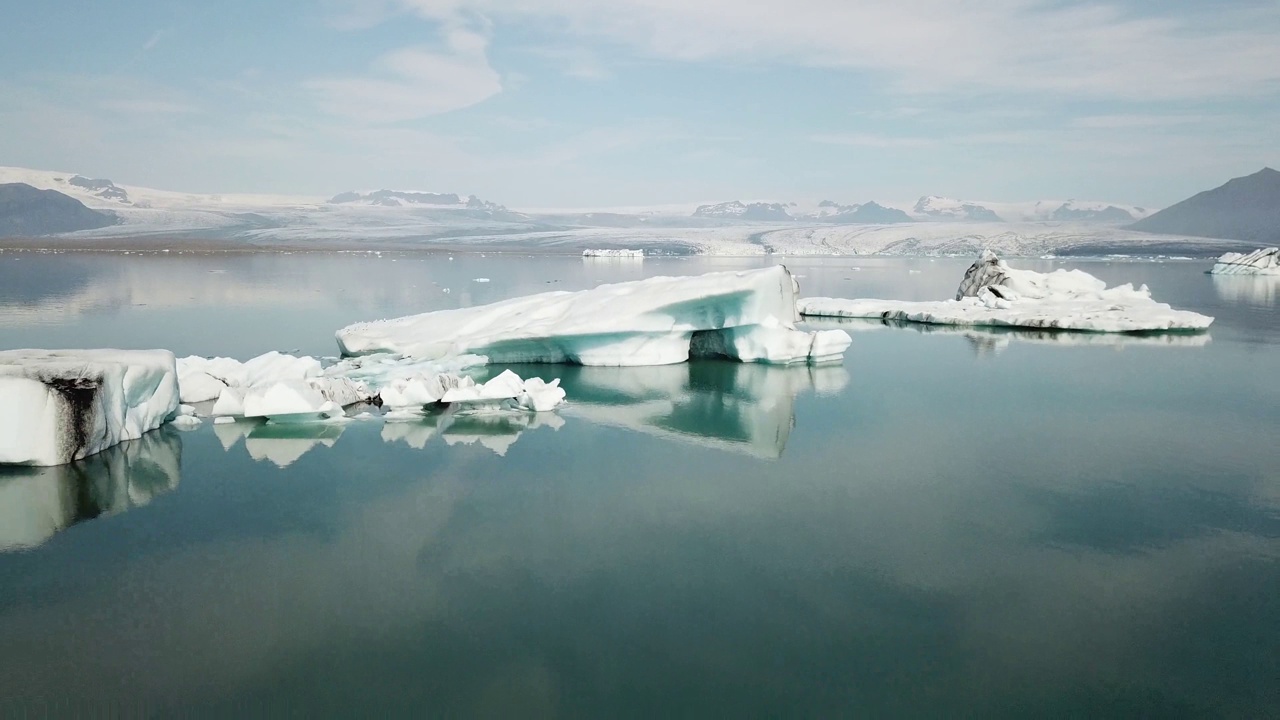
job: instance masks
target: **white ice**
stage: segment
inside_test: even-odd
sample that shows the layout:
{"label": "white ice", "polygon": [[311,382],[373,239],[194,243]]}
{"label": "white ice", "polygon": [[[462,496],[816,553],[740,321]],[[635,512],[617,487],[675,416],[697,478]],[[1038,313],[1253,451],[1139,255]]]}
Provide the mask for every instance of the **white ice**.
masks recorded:
{"label": "white ice", "polygon": [[104,350],[14,350],[0,352],[0,464],[57,465],[93,455],[126,440],[135,439],[165,423],[179,409],[179,393],[173,353],[162,350],[134,351]]}
{"label": "white ice", "polygon": [[549,292],[476,307],[447,310],[348,326],[337,332],[339,348],[347,355],[388,352],[429,360],[469,354],[486,356],[491,363],[537,362],[613,366],[661,365],[687,361],[695,333],[720,333],[722,338],[699,337],[700,345],[715,346],[738,360],[781,364],[837,361],[850,340],[838,332],[818,338],[795,329],[797,284],[784,266],[774,266],[756,270],[711,273],[689,277],[659,277],[608,285],[577,292]]}
{"label": "white ice", "polygon": [[1221,256],[1209,272],[1213,274],[1224,275],[1273,275],[1280,276],[1280,248],[1272,247],[1260,249],[1249,253],[1227,253]]}
{"label": "white ice", "polygon": [[805,298],[798,302],[799,313],[808,316],[870,318],[945,325],[1018,327],[1103,332],[1138,332],[1203,330],[1213,322],[1213,318],[1193,312],[1176,310],[1165,304],[1154,301],[1146,285],[1135,289],[1130,283],[1107,289],[1104,282],[1080,270],[1059,270],[1049,273],[1013,269],[988,250],[966,272],[955,300],[916,302],[871,299]]}
{"label": "white ice", "polygon": [[264,417],[285,421],[332,418],[341,416],[342,407],[369,400],[373,394],[363,382],[346,376],[340,371],[325,368],[321,360],[307,356],[294,356],[272,351],[244,362],[225,357],[205,358],[193,356],[176,360],[183,402],[215,401],[210,414],[216,417]]}

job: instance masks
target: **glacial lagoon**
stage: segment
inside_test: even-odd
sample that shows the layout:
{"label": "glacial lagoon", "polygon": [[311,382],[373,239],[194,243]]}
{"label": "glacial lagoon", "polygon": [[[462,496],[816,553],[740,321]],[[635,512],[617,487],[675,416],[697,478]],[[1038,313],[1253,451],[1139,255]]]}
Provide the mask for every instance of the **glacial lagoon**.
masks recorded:
{"label": "glacial lagoon", "polygon": [[[1280,702],[1280,279],[1207,276],[1205,261],[1010,260],[1018,268],[1080,267],[1110,283],[1148,283],[1157,300],[1218,318],[1207,333],[1143,336],[1008,332],[824,320],[854,336],[842,366],[778,368],[707,361],[651,368],[514,366],[522,376],[560,377],[569,403],[555,413],[503,418],[435,416],[420,422],[354,421],[340,426],[204,425],[185,433],[169,427],[67,467],[0,469],[0,711],[13,712],[168,714],[196,709],[222,715],[347,715],[379,713],[523,717],[943,715],[1015,716],[1196,715],[1268,717]],[[269,350],[334,355],[333,331],[351,322],[482,303],[550,289],[580,289],[606,282],[787,263],[807,295],[923,300],[950,297],[970,258],[601,258],[449,253],[238,254],[0,252],[0,347],[165,347],[177,353],[247,358]]]}

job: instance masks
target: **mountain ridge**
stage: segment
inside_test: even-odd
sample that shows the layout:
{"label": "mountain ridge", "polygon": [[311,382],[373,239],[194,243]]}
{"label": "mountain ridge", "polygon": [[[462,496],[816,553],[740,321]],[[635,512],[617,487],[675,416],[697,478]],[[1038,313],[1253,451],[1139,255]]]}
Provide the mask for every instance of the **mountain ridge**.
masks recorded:
{"label": "mountain ridge", "polygon": [[1252,174],[1234,178],[1215,188],[1205,190],[1129,226],[1133,230],[1164,234],[1175,234],[1254,242],[1263,245],[1273,245],[1280,242],[1280,172],[1267,166]]}

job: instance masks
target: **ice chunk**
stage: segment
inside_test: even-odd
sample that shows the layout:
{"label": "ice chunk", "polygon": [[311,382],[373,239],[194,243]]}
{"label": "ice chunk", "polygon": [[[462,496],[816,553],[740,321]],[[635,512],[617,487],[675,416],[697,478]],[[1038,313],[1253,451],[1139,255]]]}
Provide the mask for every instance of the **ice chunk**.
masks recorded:
{"label": "ice chunk", "polygon": [[758,362],[781,365],[801,363],[820,364],[842,361],[844,352],[852,342],[850,336],[841,330],[827,330],[816,332],[806,332],[773,324],[694,332],[690,348],[690,357],[723,357],[744,362]]}
{"label": "ice chunk", "polygon": [[798,310],[805,316],[868,318],[946,325],[1019,327],[1104,332],[1141,332],[1203,330],[1213,322],[1213,318],[1193,312],[1176,310],[1165,304],[1154,301],[1146,285],[1136,289],[1129,283],[1108,289],[1104,282],[1080,270],[1058,270],[1048,273],[1014,269],[988,251],[966,271],[955,300],[932,302],[915,302],[869,299],[805,298],[798,301]]}
{"label": "ice chunk", "polygon": [[[326,402],[342,407],[370,400],[373,395],[362,381],[345,375],[346,368],[326,370],[320,360],[309,356],[295,356],[272,351],[242,363],[230,358],[212,358],[188,357],[177,360],[179,381],[184,399],[200,398],[192,401],[216,400],[211,413],[214,417],[265,417],[277,415],[294,415],[293,420],[322,419],[338,414],[320,412],[319,407]],[[245,404],[251,394],[255,399],[254,413],[262,411],[267,395],[273,391],[276,395],[270,402],[280,402],[289,407],[308,408],[294,413],[278,412],[274,405],[270,414],[258,415],[246,412]],[[293,398],[286,400],[284,387],[293,388]]]}
{"label": "ice chunk", "polygon": [[547,383],[540,378],[531,378],[524,382],[523,391],[515,398],[518,405],[524,409],[539,413],[550,411],[563,403],[567,392],[559,386],[559,378]]}
{"label": "ice chunk", "polygon": [[212,415],[219,418],[224,417],[241,417],[245,414],[244,410],[245,388],[237,386],[226,386],[218,397],[211,411]]}
{"label": "ice chunk", "polygon": [[216,399],[227,386],[224,382],[203,371],[194,370],[179,375],[178,379],[181,390],[181,401],[185,403],[202,402]]}
{"label": "ice chunk", "polygon": [[338,417],[343,416],[342,407],[336,403],[325,398],[321,392],[304,380],[283,380],[253,387],[246,393],[243,404],[245,418],[265,417],[278,422],[297,422]]}
{"label": "ice chunk", "polygon": [[1209,272],[1213,274],[1224,275],[1273,275],[1280,276],[1280,248],[1272,247],[1257,250],[1250,253],[1227,253],[1221,256]]}
{"label": "ice chunk", "polygon": [[90,456],[125,440],[135,439],[164,424],[179,407],[179,394],[174,356],[169,351],[75,350],[16,350],[0,352],[0,464],[55,465]]}
{"label": "ice chunk", "polygon": [[175,433],[163,428],[137,439],[125,441],[90,457],[54,467],[7,467],[0,470],[0,552],[30,548],[42,544],[57,532],[79,521],[115,514],[146,505],[155,497],[171,490],[180,482],[181,442]]}
{"label": "ice chunk", "polygon": [[586,249],[582,252],[583,257],[594,258],[643,258],[645,254],[643,249]]}
{"label": "ice chunk", "polygon": [[[785,267],[777,266],[756,270],[712,273],[691,277],[657,277],[574,292],[549,292],[476,307],[447,310],[344,327],[336,335],[343,355],[389,352],[430,360],[471,353],[486,356],[491,363],[539,362],[615,366],[657,365],[684,362],[689,358],[691,340],[695,332],[761,326],[794,331],[796,282]],[[813,347],[813,340],[771,331],[742,344],[751,360],[786,363],[810,360],[809,356],[793,354]],[[836,344],[828,336],[820,345],[828,350]],[[737,337],[723,345],[738,351]]]}

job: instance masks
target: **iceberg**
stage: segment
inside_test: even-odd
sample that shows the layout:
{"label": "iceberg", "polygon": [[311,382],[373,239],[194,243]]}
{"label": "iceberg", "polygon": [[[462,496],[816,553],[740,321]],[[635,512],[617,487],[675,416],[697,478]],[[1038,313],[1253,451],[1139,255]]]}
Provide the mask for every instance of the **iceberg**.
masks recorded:
{"label": "iceberg", "polygon": [[214,401],[209,414],[215,417],[261,417],[285,421],[298,421],[341,417],[343,407],[371,400],[375,395],[363,381],[345,376],[346,368],[325,368],[321,360],[307,356],[294,356],[272,351],[244,362],[225,357],[205,358],[193,356],[178,359],[176,363],[180,390],[184,402]]}
{"label": "iceberg", "polygon": [[1130,283],[1107,289],[1105,282],[1080,270],[1057,270],[1048,274],[1011,268],[990,251],[985,252],[966,272],[954,300],[931,302],[915,302],[871,299],[805,298],[798,301],[798,311],[805,316],[868,318],[943,325],[1012,327],[1120,333],[1184,331],[1204,330],[1214,318],[1193,312],[1176,310],[1165,304],[1154,301],[1146,285],[1135,289]]}
{"label": "iceberg", "polygon": [[1227,253],[1218,258],[1208,273],[1218,275],[1271,275],[1280,276],[1280,248],[1271,247],[1261,249],[1248,253]]}
{"label": "iceberg", "polygon": [[[851,338],[837,330],[820,337],[795,329],[797,284],[785,266],[775,266],[758,270],[709,273],[691,277],[659,277],[607,285],[576,292],[548,292],[475,307],[446,310],[399,318],[351,325],[336,332],[340,352],[350,357],[374,353],[396,353],[428,361],[469,354],[484,356],[491,363],[565,363],[606,366],[669,365],[688,361],[692,350],[710,349],[740,361],[779,364],[831,362],[840,359]],[[698,348],[691,348],[695,334],[699,334]]]}
{"label": "iceberg", "polygon": [[119,513],[148,504],[152,499],[175,488],[180,480],[182,443],[176,433],[161,429],[134,440],[127,440],[90,457],[53,467],[0,466],[0,552],[28,549],[41,545],[58,532],[78,522]]}
{"label": "iceberg", "polygon": [[909,330],[924,335],[962,337],[969,342],[975,354],[980,357],[994,356],[1019,343],[1065,347],[1111,348],[1118,351],[1134,347],[1203,348],[1211,342],[1212,338],[1208,332],[1182,333],[1147,333],[1141,334],[1119,333],[1067,332],[1054,330],[982,326],[961,326],[915,323],[893,320],[830,317],[826,318],[812,318],[808,325],[815,327],[841,328],[853,333],[880,330]]}
{"label": "iceberg", "polygon": [[0,351],[0,464],[55,466],[88,457],[127,440],[138,438],[168,421],[179,410],[179,392],[174,354],[163,350],[132,351],[116,350],[25,350]]}

